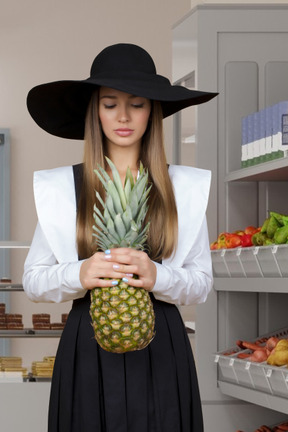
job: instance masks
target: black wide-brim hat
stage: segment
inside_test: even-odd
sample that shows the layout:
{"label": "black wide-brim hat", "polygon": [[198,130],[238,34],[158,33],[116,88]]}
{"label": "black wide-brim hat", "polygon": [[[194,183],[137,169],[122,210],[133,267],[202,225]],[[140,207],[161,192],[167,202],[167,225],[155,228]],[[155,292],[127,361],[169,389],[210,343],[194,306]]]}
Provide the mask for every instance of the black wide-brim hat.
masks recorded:
{"label": "black wide-brim hat", "polygon": [[215,97],[218,93],[213,93],[191,90],[182,86],[172,85],[168,79],[156,73],[155,65],[150,55],[142,48],[136,45],[119,43],[108,47],[99,53],[92,64],[89,78],[79,81],[68,80],[52,82],[36,86],[29,91],[27,98],[27,105],[29,113],[38,125],[47,132],[58,137],[73,139],[84,139],[84,134],[86,113],[90,99],[96,87],[105,86],[137,96],[159,101],[161,104],[164,118],[190,106],[205,103]]}

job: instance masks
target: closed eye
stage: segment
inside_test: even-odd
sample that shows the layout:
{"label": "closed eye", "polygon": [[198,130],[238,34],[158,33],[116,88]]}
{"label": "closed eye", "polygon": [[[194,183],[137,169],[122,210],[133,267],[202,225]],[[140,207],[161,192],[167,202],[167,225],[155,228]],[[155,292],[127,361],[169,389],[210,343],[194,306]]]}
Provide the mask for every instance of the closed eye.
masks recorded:
{"label": "closed eye", "polygon": [[116,105],[117,104],[104,104],[105,109],[113,109]]}
{"label": "closed eye", "polygon": [[135,108],[143,108],[144,107],[144,103],[140,103],[142,104],[133,104],[131,105]]}

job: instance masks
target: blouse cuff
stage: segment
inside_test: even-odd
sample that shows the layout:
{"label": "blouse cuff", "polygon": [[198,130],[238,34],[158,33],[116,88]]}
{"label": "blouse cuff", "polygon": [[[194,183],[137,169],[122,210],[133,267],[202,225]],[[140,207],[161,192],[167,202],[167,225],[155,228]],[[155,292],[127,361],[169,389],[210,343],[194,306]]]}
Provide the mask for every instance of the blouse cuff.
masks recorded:
{"label": "blouse cuff", "polygon": [[153,295],[159,300],[164,301],[169,303],[173,303],[177,304],[179,301],[179,293],[174,291],[178,291],[175,287],[171,287],[171,273],[172,269],[156,262],[153,263],[156,265],[157,272],[156,281],[152,291]]}

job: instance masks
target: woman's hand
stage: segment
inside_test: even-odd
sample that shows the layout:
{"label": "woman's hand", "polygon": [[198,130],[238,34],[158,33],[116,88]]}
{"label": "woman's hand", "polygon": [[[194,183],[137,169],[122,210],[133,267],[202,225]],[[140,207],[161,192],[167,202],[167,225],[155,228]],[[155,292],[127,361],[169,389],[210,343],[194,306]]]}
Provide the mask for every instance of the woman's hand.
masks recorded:
{"label": "woman's hand", "polygon": [[[156,267],[145,252],[140,251],[130,248],[115,248],[108,251],[95,253],[93,256],[83,262],[80,269],[80,280],[84,289],[91,289],[98,287],[112,286],[117,284],[117,279],[122,279],[127,283],[132,286],[145,289],[150,292],[153,288],[156,280]],[[103,280],[103,278],[110,278],[111,280]],[[134,280],[133,275],[139,276]]]}
{"label": "woman's hand", "polygon": [[[103,252],[97,252],[90,257],[90,258],[85,260],[82,264],[80,268],[80,281],[83,288],[88,289],[92,289],[98,287],[112,286],[118,283],[116,279],[122,278],[126,276],[125,272],[122,274],[114,270],[113,266],[116,263],[112,263],[109,259],[108,255]],[[108,278],[111,280],[104,280],[104,278]]]}

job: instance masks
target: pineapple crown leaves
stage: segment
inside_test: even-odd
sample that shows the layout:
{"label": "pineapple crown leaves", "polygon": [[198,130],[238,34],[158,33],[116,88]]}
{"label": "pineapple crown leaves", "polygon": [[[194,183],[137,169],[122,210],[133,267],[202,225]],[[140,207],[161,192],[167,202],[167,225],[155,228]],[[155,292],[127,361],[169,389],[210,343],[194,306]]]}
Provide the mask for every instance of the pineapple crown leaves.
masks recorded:
{"label": "pineapple crown leaves", "polygon": [[111,169],[112,173],[112,180],[103,168],[99,166],[95,172],[102,184],[106,193],[105,203],[99,194],[96,190],[96,197],[103,209],[102,213],[95,204],[93,216],[95,223],[93,226],[94,234],[98,247],[103,250],[113,247],[131,247],[139,249],[143,249],[148,234],[149,226],[149,222],[143,225],[148,209],[148,203],[149,193],[152,186],[148,184],[148,173],[140,162],[139,176],[134,180],[133,176],[129,167],[128,167],[123,188],[120,176],[115,166],[110,159],[106,158],[107,162]]}

